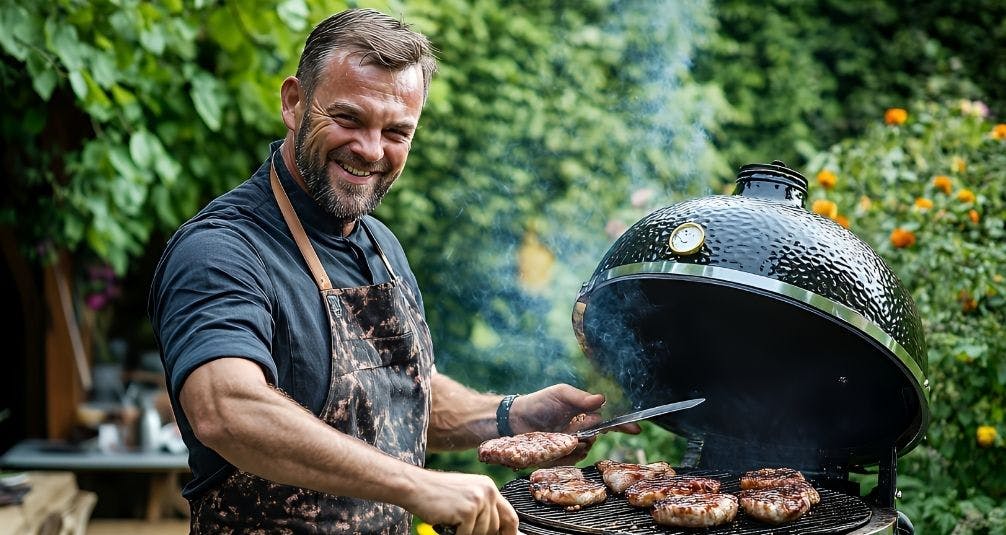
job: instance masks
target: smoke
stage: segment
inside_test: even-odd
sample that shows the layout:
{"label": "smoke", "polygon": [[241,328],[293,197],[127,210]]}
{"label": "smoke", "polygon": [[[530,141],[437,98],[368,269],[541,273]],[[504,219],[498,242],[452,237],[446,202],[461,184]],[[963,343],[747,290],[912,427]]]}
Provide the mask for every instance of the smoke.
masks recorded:
{"label": "smoke", "polygon": [[[451,289],[474,315],[475,328],[470,340],[476,354],[460,355],[447,351],[438,353],[438,368],[473,387],[510,392],[527,392],[561,381],[584,387],[597,379],[591,365],[583,358],[571,327],[571,309],[582,284],[587,280],[620,232],[650,211],[685,197],[707,194],[716,159],[705,128],[711,123],[714,106],[706,102],[704,90],[688,77],[694,48],[710,33],[711,17],[709,3],[668,0],[614,1],[594,29],[608,38],[621,57],[614,76],[613,93],[600,96],[615,114],[619,124],[610,126],[624,137],[604,144],[596,160],[589,154],[555,163],[563,157],[563,147],[509,146],[499,151],[511,157],[504,164],[526,170],[532,177],[494,177],[486,189],[465,192],[457,218],[480,217],[469,212],[497,197],[543,198],[538,213],[528,220],[517,207],[501,211],[480,244],[446,243],[443,251],[459,273],[478,273],[478,285],[459,281]],[[570,143],[598,135],[607,126],[569,117]],[[640,351],[629,328],[625,330],[624,374],[638,370]],[[556,39],[579,39],[576,27],[567,35],[556,35]],[[457,254],[464,247],[477,247],[478,255]],[[546,173],[560,173],[566,182],[563,186]]]}

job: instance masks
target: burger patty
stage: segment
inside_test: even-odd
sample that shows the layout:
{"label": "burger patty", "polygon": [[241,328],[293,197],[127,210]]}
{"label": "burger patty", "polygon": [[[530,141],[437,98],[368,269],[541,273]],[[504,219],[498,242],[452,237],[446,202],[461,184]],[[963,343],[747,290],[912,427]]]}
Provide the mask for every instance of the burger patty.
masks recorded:
{"label": "burger patty", "polygon": [[629,504],[636,507],[649,507],[659,500],[676,495],[686,495],[698,493],[718,493],[720,488],[720,482],[714,479],[701,477],[665,475],[649,479],[645,479],[634,484],[625,490],[625,497]]}
{"label": "burger patty", "polygon": [[538,469],[533,472],[529,478],[530,483],[557,483],[574,480],[582,480],[586,478],[580,469],[573,466],[561,466],[559,467]]}
{"label": "burger patty", "polygon": [[759,521],[777,525],[798,519],[810,510],[812,506],[820,501],[820,497],[816,490],[808,483],[802,482],[777,487],[742,490],[739,494],[739,501],[746,514]]}
{"label": "burger patty", "polygon": [[601,460],[594,465],[602,475],[603,480],[610,490],[617,494],[623,493],[627,488],[644,479],[650,479],[664,475],[670,476],[675,475],[675,471],[665,462],[657,462],[643,465],[639,464],[623,463],[607,460]]}
{"label": "burger patty", "polygon": [[482,443],[478,448],[479,461],[487,463],[498,464],[516,469],[523,469],[559,459],[568,455],[574,451],[578,443],[578,439],[573,435],[561,433],[532,432],[517,435],[492,439]]}
{"label": "burger patty", "polygon": [[788,468],[763,468],[763,469],[746,472],[740,479],[740,488],[743,490],[775,487],[797,482],[805,482],[805,478],[799,471]]}
{"label": "burger patty", "polygon": [[671,526],[693,528],[702,528],[716,526],[731,522],[735,517],[738,510],[738,501],[736,497],[729,494],[713,493],[697,493],[688,495],[672,496],[656,502],[651,514],[656,523]]}
{"label": "burger patty", "polygon": [[604,502],[607,496],[606,490],[603,484],[585,479],[571,479],[566,481],[554,482],[530,483],[529,489],[534,499],[540,502],[563,506],[569,511],[575,511],[585,506]]}

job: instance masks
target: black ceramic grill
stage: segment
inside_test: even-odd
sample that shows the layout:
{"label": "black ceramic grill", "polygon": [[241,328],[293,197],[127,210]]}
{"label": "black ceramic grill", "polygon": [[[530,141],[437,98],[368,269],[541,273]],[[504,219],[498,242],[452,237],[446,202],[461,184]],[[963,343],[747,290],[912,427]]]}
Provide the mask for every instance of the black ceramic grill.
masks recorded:
{"label": "black ceramic grill", "polygon": [[[867,244],[835,222],[806,210],[807,180],[779,161],[742,167],[734,195],[705,197],[661,208],[634,224],[612,245],[579,293],[573,311],[573,328],[588,359],[619,385],[635,409],[701,396],[707,399],[701,406],[653,420],[659,425],[688,438],[692,448],[687,458],[689,467],[738,473],[764,467],[791,466],[848,498],[859,495],[848,474],[878,465],[878,486],[868,501],[872,522],[885,518],[878,529],[858,528],[851,533],[893,533],[897,458],[921,442],[929,419],[926,343],[912,297],[888,266]],[[821,532],[851,532],[840,523]]]}
{"label": "black ceramic grill", "polygon": [[[542,504],[533,500],[528,489],[528,479],[522,478],[505,484],[501,491],[521,517],[521,531],[530,533],[536,526],[543,533],[621,534],[625,533],[655,535],[685,535],[694,534],[697,530],[664,527],[655,524],[648,510],[633,507],[621,496],[610,495],[604,503],[569,512],[560,507]],[[758,522],[740,513],[731,524],[699,531],[706,535],[746,534],[779,535],[846,532],[866,524],[871,517],[871,509],[858,497],[820,488],[821,501],[807,514],[796,521],[778,527]],[[706,470],[695,470],[687,474],[715,478],[722,482],[721,492],[736,494],[739,490],[739,476],[725,472]],[[586,478],[602,483],[598,471],[592,467],[584,470]]]}

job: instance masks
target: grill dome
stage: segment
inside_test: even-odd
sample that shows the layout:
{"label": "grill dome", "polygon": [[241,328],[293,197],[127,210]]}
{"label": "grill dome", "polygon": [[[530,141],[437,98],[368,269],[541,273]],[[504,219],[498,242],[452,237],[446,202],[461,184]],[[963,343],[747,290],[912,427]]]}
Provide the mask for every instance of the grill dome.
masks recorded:
{"label": "grill dome", "polygon": [[[895,274],[876,252],[847,229],[804,208],[807,180],[778,161],[742,167],[734,194],[689,200],[657,210],[633,225],[613,244],[579,294],[573,312],[574,329],[587,356],[614,378],[637,407],[694,397],[707,397],[704,405],[658,420],[661,425],[694,437],[737,445],[754,439],[784,450],[806,451],[808,457],[823,456],[849,463],[874,463],[894,447],[904,454],[920,440],[928,420],[925,338],[913,300]],[[698,224],[699,248],[671,245],[676,230]],[[694,230],[677,245],[696,240]]]}

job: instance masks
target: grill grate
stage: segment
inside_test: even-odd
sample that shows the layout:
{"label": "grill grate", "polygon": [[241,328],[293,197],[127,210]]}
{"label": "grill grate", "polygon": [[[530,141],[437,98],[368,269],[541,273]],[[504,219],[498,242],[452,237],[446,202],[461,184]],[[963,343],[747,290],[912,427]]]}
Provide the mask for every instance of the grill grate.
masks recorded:
{"label": "grill grate", "polygon": [[[827,489],[818,489],[821,499],[808,513],[796,521],[780,526],[772,526],[750,519],[740,510],[734,522],[714,528],[699,530],[660,526],[655,524],[648,510],[631,507],[623,497],[610,494],[604,503],[586,507],[576,512],[569,512],[560,507],[542,504],[532,498],[528,489],[528,479],[522,478],[506,483],[500,491],[513,506],[521,519],[521,531],[528,533],[540,533],[527,523],[562,530],[566,532],[589,534],[634,534],[647,535],[693,534],[700,530],[703,535],[752,534],[775,535],[805,535],[825,533],[843,533],[865,524],[871,517],[871,509],[859,498]],[[714,478],[721,481],[721,492],[736,494],[739,490],[739,476],[725,472],[708,470],[695,470],[687,474]],[[582,470],[588,479],[601,482],[601,477],[596,468],[589,467]]]}

